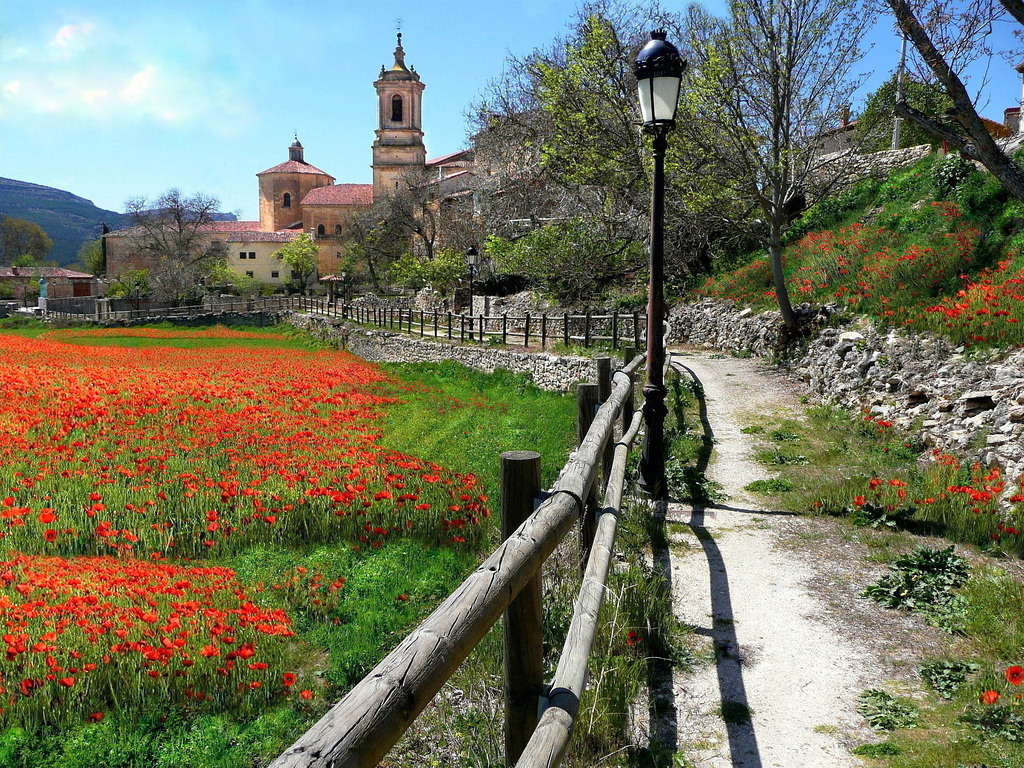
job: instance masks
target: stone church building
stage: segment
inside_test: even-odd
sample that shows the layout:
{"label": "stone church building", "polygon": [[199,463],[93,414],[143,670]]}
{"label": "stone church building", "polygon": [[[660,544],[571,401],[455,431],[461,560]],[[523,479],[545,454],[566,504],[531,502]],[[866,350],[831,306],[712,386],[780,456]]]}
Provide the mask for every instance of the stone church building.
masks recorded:
{"label": "stone church building", "polygon": [[[445,195],[458,194],[466,189],[467,176],[472,175],[472,152],[464,150],[430,160],[426,158],[422,126],[422,96],[425,86],[416,70],[407,66],[400,32],[391,69],[382,68],[374,86],[377,92],[378,118],[372,150],[372,184],[335,183],[335,177],[305,161],[304,148],[297,138],[288,148],[288,160],[257,174],[259,195],[259,220],[214,222],[208,228],[209,247],[226,251],[226,263],[234,271],[273,286],[281,285],[291,277],[288,267],[273,254],[284,245],[295,240],[302,232],[311,235],[320,246],[319,279],[335,276],[344,253],[343,244],[351,223],[380,199],[400,188],[403,177],[412,172],[429,172]],[[108,276],[116,278],[126,271],[150,268],[149,258],[135,247],[132,228],[105,234]]]}

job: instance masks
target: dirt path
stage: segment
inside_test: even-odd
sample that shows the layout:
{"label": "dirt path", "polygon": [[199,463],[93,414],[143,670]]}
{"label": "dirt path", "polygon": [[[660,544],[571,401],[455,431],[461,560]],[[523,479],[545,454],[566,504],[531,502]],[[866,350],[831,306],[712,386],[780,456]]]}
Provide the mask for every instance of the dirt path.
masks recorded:
{"label": "dirt path", "polygon": [[802,409],[792,384],[757,362],[698,352],[675,351],[671,361],[676,370],[699,381],[705,392],[703,420],[716,442],[706,475],[723,486],[728,499],[708,508],[672,503],[666,518],[685,525],[671,526],[671,576],[677,615],[701,636],[703,662],[692,675],[677,675],[674,684],[678,748],[693,765],[720,767],[841,768],[864,764],[850,753],[853,744],[876,739],[855,710],[855,697],[867,687],[877,686],[886,675],[878,663],[879,650],[850,629],[857,620],[843,622],[818,586],[831,565],[783,544],[801,519],[761,508],[758,499],[743,489],[751,480],[770,476],[755,460],[749,436],[739,431],[746,425],[801,417]]}

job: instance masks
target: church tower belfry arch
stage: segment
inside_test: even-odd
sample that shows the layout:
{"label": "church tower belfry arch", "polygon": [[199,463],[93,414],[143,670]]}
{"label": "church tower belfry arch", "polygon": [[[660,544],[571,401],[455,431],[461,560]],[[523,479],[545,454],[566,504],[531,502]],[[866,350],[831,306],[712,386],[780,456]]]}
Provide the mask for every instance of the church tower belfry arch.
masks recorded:
{"label": "church tower belfry arch", "polygon": [[373,146],[373,195],[375,200],[398,189],[403,177],[408,171],[425,168],[426,158],[422,127],[422,93],[425,87],[415,69],[406,66],[401,33],[398,33],[393,65],[389,70],[382,66],[379,77],[374,84],[378,101],[378,125]]}

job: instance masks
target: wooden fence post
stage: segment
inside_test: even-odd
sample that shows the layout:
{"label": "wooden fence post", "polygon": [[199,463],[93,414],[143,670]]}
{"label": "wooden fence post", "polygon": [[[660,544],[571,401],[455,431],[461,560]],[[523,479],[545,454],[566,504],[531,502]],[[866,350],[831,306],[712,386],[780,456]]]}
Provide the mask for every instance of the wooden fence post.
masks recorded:
{"label": "wooden fence post", "polygon": [[502,313],[502,343],[503,345],[507,344],[507,313]]}
{"label": "wooden fence post", "polygon": [[640,327],[638,311],[633,311],[633,331],[635,348],[638,350],[642,349]]}
{"label": "wooden fence post", "polygon": [[585,319],[584,340],[584,346],[588,348],[591,346],[591,312],[589,308],[586,311]]}
{"label": "wooden fence post", "polygon": [[[590,428],[599,405],[598,383],[580,383],[578,387],[577,410],[577,426],[578,444],[582,444]],[[591,484],[580,521],[581,571],[585,568],[590,552],[596,529],[596,516],[598,508],[598,481]]]}
{"label": "wooden fence post", "polygon": [[[508,607],[504,619],[505,717],[505,765],[514,766],[538,723],[538,702],[543,689],[543,648],[542,633],[543,617],[541,579],[539,574],[528,582]],[[534,499],[541,493],[541,455],[533,451],[509,451],[501,454],[501,536],[503,541],[513,534],[534,511]]]}
{"label": "wooden fence post", "polygon": [[525,316],[524,333],[524,347],[529,348],[530,325],[531,321],[531,317],[528,311]]}
{"label": "wooden fence post", "polygon": [[619,333],[618,322],[618,311],[613,309],[612,320],[612,344],[613,350],[618,349],[618,337]]}
{"label": "wooden fence post", "polygon": [[452,341],[452,312],[449,310],[447,313],[447,323],[448,339]]}
{"label": "wooden fence post", "polygon": [[[598,402],[602,404],[611,396],[612,383],[611,358],[606,356],[595,358],[597,373],[598,395]],[[605,444],[602,456],[602,476],[603,483],[602,488],[606,486],[609,478],[614,460],[614,437],[610,435]]]}
{"label": "wooden fence post", "polygon": [[570,336],[569,331],[569,314],[567,311],[564,315],[563,334],[564,338],[563,339],[564,344],[568,349]]}
{"label": "wooden fence post", "polygon": [[[635,408],[635,375],[630,377],[630,382],[622,409],[622,433],[625,434],[628,430],[632,420],[632,416]],[[636,356],[636,347],[626,344],[623,348],[623,366],[629,365]]]}
{"label": "wooden fence post", "polygon": [[547,317],[546,313],[542,313],[541,322],[541,352],[545,351],[546,347],[547,337]]}

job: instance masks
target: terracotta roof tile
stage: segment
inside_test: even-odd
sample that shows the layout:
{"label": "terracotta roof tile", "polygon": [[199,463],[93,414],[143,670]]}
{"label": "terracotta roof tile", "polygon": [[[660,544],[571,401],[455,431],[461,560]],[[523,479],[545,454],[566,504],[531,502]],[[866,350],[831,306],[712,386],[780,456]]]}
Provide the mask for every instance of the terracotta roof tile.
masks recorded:
{"label": "terracotta roof tile", "polygon": [[264,171],[257,174],[257,176],[274,173],[294,173],[317,174],[326,176],[334,180],[332,176],[326,172],[315,167],[307,163],[293,160],[288,160]]}
{"label": "terracotta roof tile", "polygon": [[373,201],[373,184],[339,184],[312,189],[303,199],[301,204],[305,206],[310,205],[371,205]]}
{"label": "terracotta roof tile", "polygon": [[226,238],[226,242],[231,243],[276,242],[293,242],[302,232],[293,230],[286,231],[266,232],[240,232],[230,235]]}
{"label": "terracotta roof tile", "polygon": [[431,166],[442,165],[451,162],[463,159],[469,154],[469,150],[460,150],[452,153],[432,159],[428,159],[426,162],[426,166]]}
{"label": "terracotta roof tile", "polygon": [[90,273],[85,273],[58,267],[0,267],[0,278],[22,277],[33,278],[37,277],[56,278],[85,279],[90,279],[95,276]]}

